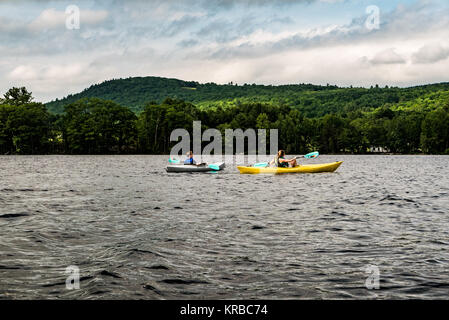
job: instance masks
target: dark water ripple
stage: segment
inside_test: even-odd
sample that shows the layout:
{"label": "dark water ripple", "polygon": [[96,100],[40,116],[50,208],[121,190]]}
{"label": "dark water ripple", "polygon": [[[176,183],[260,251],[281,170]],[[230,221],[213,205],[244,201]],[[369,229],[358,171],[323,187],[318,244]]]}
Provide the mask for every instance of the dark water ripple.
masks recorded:
{"label": "dark water ripple", "polygon": [[[446,299],[449,286],[449,176],[446,168],[449,156],[322,156],[314,162],[346,161],[334,174],[259,176],[240,175],[232,166],[222,173],[204,174],[167,174],[164,169],[167,157],[155,156],[52,156],[18,157],[0,157],[0,298],[100,299],[105,298],[144,299],[214,299],[285,298],[306,299],[317,298],[346,299],[399,298]],[[368,290],[365,285],[367,265],[378,265],[381,274],[379,290]],[[65,268],[72,265],[80,268],[80,290],[67,290]]]}

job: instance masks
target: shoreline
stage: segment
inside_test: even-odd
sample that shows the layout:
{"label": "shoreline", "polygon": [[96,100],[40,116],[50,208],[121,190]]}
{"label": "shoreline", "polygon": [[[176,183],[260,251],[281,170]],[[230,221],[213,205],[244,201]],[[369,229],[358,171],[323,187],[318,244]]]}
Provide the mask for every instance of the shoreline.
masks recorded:
{"label": "shoreline", "polygon": [[[55,153],[50,153],[46,154],[42,153],[43,154],[8,154],[0,155],[5,157],[10,156],[22,156],[20,157],[29,156],[55,156],[59,155],[68,156],[165,156],[170,157],[170,154],[157,154],[135,153],[131,153],[117,154],[113,153],[95,154],[77,154]],[[358,154],[350,153],[330,153],[326,154],[321,154],[321,156],[449,156],[449,154],[430,154],[420,153],[412,154],[390,153],[362,153]],[[273,156],[275,155],[264,155],[267,157]],[[209,156],[216,156],[214,155],[206,155]],[[240,155],[232,155],[235,156],[242,156]]]}

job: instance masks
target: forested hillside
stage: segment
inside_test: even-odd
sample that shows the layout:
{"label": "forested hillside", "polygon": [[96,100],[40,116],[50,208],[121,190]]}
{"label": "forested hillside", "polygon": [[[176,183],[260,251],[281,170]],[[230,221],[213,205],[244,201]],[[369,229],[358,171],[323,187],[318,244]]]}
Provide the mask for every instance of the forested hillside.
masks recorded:
{"label": "forested hillside", "polygon": [[[397,153],[449,154],[449,101],[447,92],[431,91],[439,86],[429,86],[420,88],[391,91],[408,97],[408,101],[401,100],[374,108],[375,100],[367,102],[368,107],[311,117],[296,108],[285,104],[250,102],[203,108],[184,100],[167,98],[162,103],[148,102],[138,115],[125,106],[112,101],[96,98],[83,98],[66,105],[62,114],[50,113],[43,104],[34,102],[31,94],[24,88],[11,88],[0,102],[0,154],[40,154],[45,153],[82,154],[118,154],[123,153],[168,154],[176,142],[170,141],[170,135],[175,129],[184,128],[191,133],[193,120],[201,121],[202,129],[217,128],[223,135],[226,129],[279,129],[279,146],[289,154],[304,154],[308,152],[366,154],[377,148]],[[332,92],[344,95],[354,91],[339,91],[334,88],[315,93],[317,97],[334,97],[334,102],[344,98]],[[369,92],[378,92],[378,98],[386,94],[389,90],[374,88]],[[424,91],[421,95],[415,96],[420,90]]]}
{"label": "forested hillside", "polygon": [[445,83],[406,88],[389,87],[383,88],[376,86],[369,88],[341,88],[329,85],[323,86],[308,84],[297,84],[274,86],[247,84],[240,85],[234,84],[220,85],[213,83],[199,84],[201,83],[156,77],[137,77],[124,79],[115,79],[94,85],[77,94],[70,95],[63,99],[45,104],[51,113],[62,114],[65,106],[82,98],[97,98],[114,101],[116,103],[129,108],[136,113],[140,113],[148,102],[160,103],[167,98],[180,99],[194,104],[202,109],[220,106],[224,108],[231,106],[237,106],[250,103],[259,103],[288,106],[298,110],[308,117],[319,117],[331,113],[341,113],[357,111],[369,111],[381,107],[405,110],[420,110],[424,108],[433,108],[443,105],[449,95],[449,83]]}
{"label": "forested hillside", "polygon": [[0,154],[68,153],[73,154],[122,153],[169,153],[174,143],[169,140],[171,131],[179,127],[191,130],[193,120],[200,120],[204,129],[217,128],[223,133],[225,129],[249,128],[279,129],[279,146],[289,153],[296,154],[317,150],[323,153],[366,153],[375,148],[397,153],[449,153],[449,83],[445,83],[407,88],[339,88],[335,86],[321,86],[306,84],[275,86],[227,84],[229,85],[205,84],[153,77],[112,80],[92,86],[82,92],[46,105],[34,102],[31,93],[24,88],[11,88],[0,102]]}

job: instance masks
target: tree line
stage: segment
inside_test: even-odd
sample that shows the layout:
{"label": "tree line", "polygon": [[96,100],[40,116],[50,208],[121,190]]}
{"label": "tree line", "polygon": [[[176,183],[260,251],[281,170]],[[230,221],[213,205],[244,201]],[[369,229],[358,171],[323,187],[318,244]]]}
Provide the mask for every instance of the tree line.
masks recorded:
{"label": "tree line", "polygon": [[191,132],[193,120],[201,121],[202,129],[217,128],[224,134],[224,129],[279,129],[278,146],[290,154],[302,154],[317,150],[323,153],[340,153],[363,154],[370,152],[370,148],[381,148],[393,153],[412,154],[416,153],[435,154],[449,154],[449,101],[432,109],[427,108],[408,110],[402,110],[384,106],[368,111],[357,110],[353,111],[348,110],[316,117],[309,117],[296,108],[281,104],[251,102],[230,106],[217,106],[206,108],[200,108],[191,103],[178,99],[166,98],[162,103],[152,102],[147,103],[141,112],[137,114],[113,101],[96,98],[84,98],[66,105],[62,114],[50,113],[42,103],[34,102],[31,94],[24,88],[11,88],[0,101],[0,154],[168,154],[175,143],[170,141],[170,133],[176,128],[184,128]]}

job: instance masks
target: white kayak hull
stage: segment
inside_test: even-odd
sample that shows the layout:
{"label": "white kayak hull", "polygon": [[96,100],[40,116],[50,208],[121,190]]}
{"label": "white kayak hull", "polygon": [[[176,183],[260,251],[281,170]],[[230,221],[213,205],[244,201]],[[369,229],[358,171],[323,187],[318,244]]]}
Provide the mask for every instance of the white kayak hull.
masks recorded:
{"label": "white kayak hull", "polygon": [[[211,168],[210,168],[208,164],[196,165],[173,164],[172,164],[167,166],[166,169],[167,172],[201,172],[218,171]],[[226,163],[222,162],[220,163],[215,163],[212,165],[217,166],[218,166],[221,171],[225,168],[225,164]]]}

